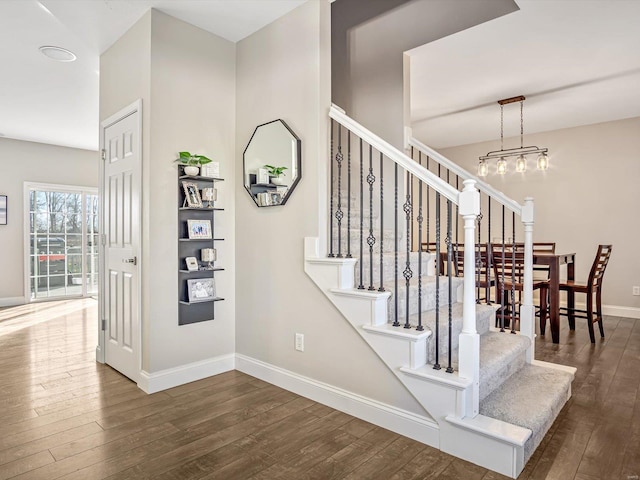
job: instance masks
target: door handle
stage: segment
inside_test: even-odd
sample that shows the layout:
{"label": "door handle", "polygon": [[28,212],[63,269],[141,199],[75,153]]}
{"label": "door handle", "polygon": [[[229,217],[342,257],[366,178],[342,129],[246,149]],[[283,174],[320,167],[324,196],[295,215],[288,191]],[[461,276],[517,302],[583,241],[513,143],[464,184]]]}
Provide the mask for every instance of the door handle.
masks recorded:
{"label": "door handle", "polygon": [[134,266],[137,265],[137,257],[134,257],[130,258],[122,259],[122,262],[128,264],[133,264]]}

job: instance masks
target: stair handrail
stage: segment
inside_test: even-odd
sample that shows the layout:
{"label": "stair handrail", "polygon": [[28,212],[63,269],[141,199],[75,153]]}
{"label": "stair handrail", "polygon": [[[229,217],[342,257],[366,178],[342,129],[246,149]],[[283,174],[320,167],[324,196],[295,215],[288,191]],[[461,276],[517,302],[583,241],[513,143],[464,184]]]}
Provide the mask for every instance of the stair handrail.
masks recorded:
{"label": "stair handrail", "polygon": [[413,160],[407,155],[366,128],[351,118],[341,109],[337,105],[332,105],[329,112],[329,116],[364,140],[378,151],[416,177],[438,191],[446,198],[451,201],[456,205],[459,205],[459,196],[460,192],[455,188]]}
{"label": "stair handrail", "polygon": [[517,202],[480,179],[450,160],[440,153],[416,139],[413,137],[409,137],[408,144],[416,148],[424,154],[428,155],[432,159],[455,174],[463,180],[474,180],[476,188],[506,207],[517,215],[522,217],[522,206]]}

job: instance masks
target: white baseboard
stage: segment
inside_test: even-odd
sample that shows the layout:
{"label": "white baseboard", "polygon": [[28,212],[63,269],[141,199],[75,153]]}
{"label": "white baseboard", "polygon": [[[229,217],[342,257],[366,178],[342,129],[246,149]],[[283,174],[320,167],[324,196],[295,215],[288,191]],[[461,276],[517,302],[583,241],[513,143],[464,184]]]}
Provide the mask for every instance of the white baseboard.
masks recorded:
{"label": "white baseboard", "polygon": [[25,301],[25,297],[21,296],[22,297],[6,297],[0,298],[0,307],[8,307],[22,305],[26,303]]}
{"label": "white baseboard", "polygon": [[[636,319],[640,319],[640,308],[636,307],[631,307],[614,305],[610,305],[602,304],[603,315],[606,315]],[[580,303],[576,302],[575,307],[579,309],[586,309],[586,303]],[[560,306],[566,307],[566,301],[562,301]]]}
{"label": "white baseboard", "polygon": [[236,354],[236,370],[255,377],[348,414],[433,447],[439,448],[439,425],[431,419],[336,387],[292,372],[241,354]]}
{"label": "white baseboard", "polygon": [[603,305],[603,315],[609,315],[618,317],[622,317],[636,319],[640,319],[640,308],[635,307],[631,307],[611,305]]}
{"label": "white baseboard", "polygon": [[141,371],[140,378],[138,385],[144,392],[149,394],[157,392],[195,381],[235,369],[235,358],[234,354],[229,354],[181,366],[152,373]]}

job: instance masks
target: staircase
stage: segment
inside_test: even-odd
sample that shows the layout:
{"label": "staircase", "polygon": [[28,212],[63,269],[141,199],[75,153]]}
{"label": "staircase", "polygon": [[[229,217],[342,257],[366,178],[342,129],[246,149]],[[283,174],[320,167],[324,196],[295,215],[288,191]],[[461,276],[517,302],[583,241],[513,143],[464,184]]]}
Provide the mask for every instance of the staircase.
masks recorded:
{"label": "staircase", "polygon": [[[329,246],[319,238],[305,239],[305,271],[435,421],[438,434],[436,439],[424,438],[420,440],[451,454],[514,478],[520,473],[571,394],[571,384],[575,369],[534,360],[532,295],[526,291],[519,332],[496,328],[496,305],[477,303],[473,276],[475,228],[480,202],[473,180],[465,179],[464,191],[456,190],[333,107],[330,115],[337,123],[339,142],[344,138],[364,140],[354,156],[364,152],[361,170],[367,170],[367,185],[362,188],[364,199],[345,186],[342,177],[331,194],[331,210],[345,211],[333,216]],[[435,237],[449,245],[453,236],[451,214],[455,208],[463,220],[466,259],[465,277],[435,276],[440,269],[437,253],[427,253],[416,247],[423,242],[423,184],[416,188],[416,179],[447,201],[447,219],[441,222],[439,210]],[[379,177],[383,176],[383,159],[392,161],[395,185],[391,201],[383,187],[379,187],[380,196],[373,203],[373,162],[369,144],[380,155]],[[332,166],[332,184],[342,174],[343,164]],[[393,219],[389,221],[385,213],[388,206],[384,199],[395,204]],[[405,172],[402,183],[397,182],[399,167]],[[398,198],[406,197],[404,208],[398,209]],[[419,194],[419,204],[406,207]],[[532,240],[525,226],[525,243]],[[342,163],[346,156],[337,148]],[[353,153],[349,143],[348,162]],[[418,217],[418,229],[411,228]],[[525,218],[528,210],[520,208]],[[447,230],[441,235],[441,225]]]}

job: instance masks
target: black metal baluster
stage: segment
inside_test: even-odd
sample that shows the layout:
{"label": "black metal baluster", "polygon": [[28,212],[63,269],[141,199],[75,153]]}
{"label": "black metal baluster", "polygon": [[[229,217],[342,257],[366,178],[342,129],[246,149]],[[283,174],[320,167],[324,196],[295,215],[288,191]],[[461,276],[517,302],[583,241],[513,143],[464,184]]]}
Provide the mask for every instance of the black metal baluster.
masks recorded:
{"label": "black metal baluster", "polygon": [[409,321],[410,307],[409,303],[410,291],[410,279],[412,278],[413,274],[410,263],[411,239],[411,235],[410,231],[411,225],[411,214],[412,210],[411,195],[411,175],[408,171],[406,174],[407,179],[406,184],[406,199],[403,208],[405,213],[406,243],[406,258],[405,267],[403,274],[405,281],[406,292],[405,293],[405,323],[404,328],[409,329],[411,326]]}
{"label": "black metal baluster", "polygon": [[363,268],[363,250],[364,252],[363,236],[364,206],[363,201],[364,194],[363,187],[364,182],[363,169],[363,141],[361,138],[359,143],[360,171],[360,228],[359,232],[360,244],[359,275],[360,282],[357,289],[364,289]]}
{"label": "black metal baluster", "polygon": [[332,118],[331,122],[330,143],[330,231],[329,235],[330,239],[330,249],[328,257],[332,258],[334,257],[333,250],[334,241],[333,236],[333,209],[334,201],[333,197],[334,181],[333,175],[334,177],[333,155],[334,149],[334,121]]}
{"label": "black metal baluster", "polygon": [[337,184],[338,196],[337,207],[335,215],[337,222],[337,235],[338,249],[336,257],[341,259],[343,255],[341,254],[342,245],[342,237],[341,239],[342,229],[341,223],[344,215],[341,206],[341,186],[342,164],[343,160],[342,147],[342,139],[341,132],[342,128],[339,125],[338,134],[338,150],[336,156],[336,161],[338,169],[338,186]]}
{"label": "black metal baluster", "polygon": [[352,258],[351,249],[351,133],[348,129],[348,140],[347,144],[348,156],[348,162],[347,185],[347,253],[346,258]]}
{"label": "black metal baluster", "polygon": [[[515,311],[516,307],[515,298],[516,269],[516,253],[515,230],[515,212],[512,212],[512,277],[511,298],[512,310],[511,331],[512,335],[516,333],[515,328]],[[522,273],[520,270],[521,266],[517,265],[519,277]],[[518,305],[518,319],[520,319],[520,305]]]}
{"label": "black metal baluster", "polygon": [[505,267],[506,269],[505,260],[505,208],[503,204],[502,209],[502,243],[501,260],[502,264],[501,277],[501,320],[500,331],[504,333],[504,326],[505,322],[504,318],[505,300]]}
{"label": "black metal baluster", "polygon": [[[486,290],[485,294],[488,304],[492,304],[491,297],[491,276],[493,273],[493,257],[491,233],[491,202],[492,200],[490,196],[487,196],[488,209],[487,236],[487,259]],[[497,282],[497,279],[494,280]]]}
{"label": "black metal baluster", "polygon": [[398,164],[395,162],[394,177],[394,300],[394,319],[393,326],[396,327],[400,326],[398,319]]}
{"label": "black metal baluster", "polygon": [[[456,267],[458,264],[458,256],[459,236],[459,205],[456,204],[455,221],[455,240],[456,250],[455,248],[456,256]],[[460,176],[456,175],[456,188],[459,192],[459,177]]]}
{"label": "black metal baluster", "polygon": [[[418,242],[419,246],[418,251],[418,324],[416,330],[421,331],[425,330],[422,324],[422,281],[422,234],[423,212],[423,182],[419,179],[418,190],[418,203],[419,203],[417,220],[418,226]],[[419,150],[419,164],[422,165],[421,153]]]}
{"label": "black metal baluster", "polygon": [[482,258],[481,257],[481,248],[480,244],[481,240],[481,224],[483,217],[482,213],[480,212],[476,219],[477,225],[477,244],[475,247],[475,256],[476,278],[476,304],[480,304],[480,293],[481,287],[480,287]]}
{"label": "black metal baluster", "polygon": [[436,226],[435,238],[436,246],[436,267],[435,286],[436,290],[435,303],[435,363],[433,368],[437,370],[441,369],[439,362],[439,337],[440,303],[440,276],[441,270],[440,247],[440,193],[436,190],[435,198],[436,206],[435,204]]}
{"label": "black metal baluster", "polygon": [[367,182],[369,185],[369,234],[367,238],[367,243],[369,246],[370,282],[368,290],[375,290],[373,283],[373,248],[375,244],[375,237],[373,233],[373,185],[375,181],[375,177],[373,173],[372,152],[372,146],[369,144],[369,173],[367,176]]}
{"label": "black metal baluster", "polygon": [[447,232],[445,240],[447,247],[447,269],[448,291],[448,365],[446,369],[446,373],[453,373],[452,360],[452,306],[453,302],[452,297],[453,293],[452,284],[452,235],[451,231],[452,219],[451,217],[452,213],[451,200],[447,200]]}
{"label": "black metal baluster", "polygon": [[384,237],[384,213],[383,178],[383,155],[384,154],[380,153],[380,213],[379,211],[380,218],[380,232],[379,236],[380,240],[380,269],[379,273],[380,277],[380,285],[377,291],[385,291],[383,277],[383,259]]}

